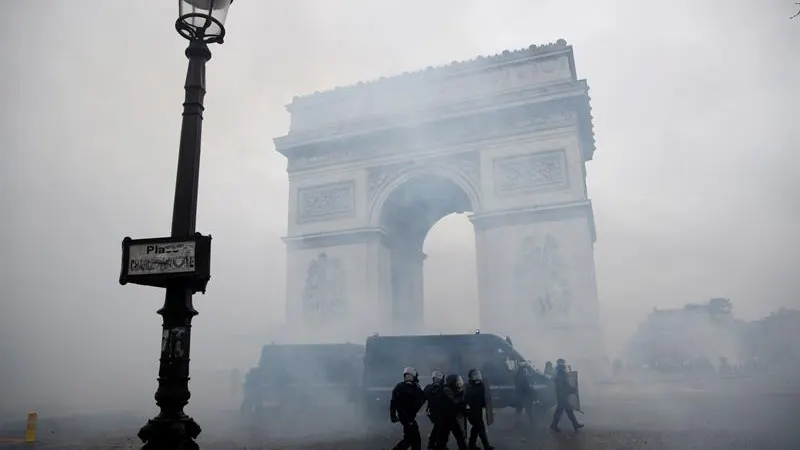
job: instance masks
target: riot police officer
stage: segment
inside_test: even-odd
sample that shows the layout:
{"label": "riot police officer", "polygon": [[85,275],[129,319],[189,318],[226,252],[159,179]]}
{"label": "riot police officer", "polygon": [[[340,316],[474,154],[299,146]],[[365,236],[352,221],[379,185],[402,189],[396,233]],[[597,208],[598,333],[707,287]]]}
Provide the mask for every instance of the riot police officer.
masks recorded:
{"label": "riot police officer", "polygon": [[263,403],[262,398],[261,386],[259,384],[259,372],[255,369],[251,369],[245,376],[243,388],[244,397],[240,408],[241,412],[249,414],[254,413],[260,413],[261,408]]}
{"label": "riot police officer", "polygon": [[486,429],[486,425],[483,418],[483,412],[490,404],[487,402],[488,390],[483,381],[481,372],[476,369],[471,369],[468,374],[468,383],[465,390],[465,402],[467,406],[467,418],[471,426],[469,437],[468,445],[471,450],[477,448],[476,443],[478,438],[480,438],[483,450],[492,450],[493,448],[489,443]]}
{"label": "riot police officer", "polygon": [[392,423],[400,422],[403,428],[403,438],[394,446],[394,450],[405,450],[409,448],[413,450],[421,450],[421,438],[416,418],[417,414],[426,400],[423,391],[419,384],[418,374],[414,368],[406,367],[403,372],[403,381],[397,384],[393,389],[390,404],[390,419]]}
{"label": "riot police officer", "polygon": [[554,374],[554,369],[553,365],[551,361],[547,361],[545,365],[544,374],[548,376],[548,377],[552,377]]}
{"label": "riot police officer", "polygon": [[525,412],[529,426],[533,427],[534,423],[534,416],[533,405],[536,399],[535,392],[531,386],[527,371],[530,370],[528,363],[523,361],[520,364],[514,378],[515,390],[515,423],[519,425],[522,412]]}
{"label": "riot police officer", "polygon": [[464,383],[462,378],[456,374],[449,374],[445,380],[445,385],[442,391],[441,397],[442,419],[443,423],[442,438],[445,443],[450,434],[452,434],[457,444],[459,450],[468,450],[464,429],[459,420],[466,415],[466,405],[464,395]]}
{"label": "riot police officer", "polygon": [[569,395],[576,393],[576,389],[570,384],[567,375],[567,367],[564,359],[558,359],[556,365],[554,380],[556,391],[556,396],[557,404],[550,428],[553,431],[560,432],[558,425],[563,413],[566,412],[567,416],[572,423],[573,427],[576,431],[585,426],[577,421],[574,411],[569,402]]}
{"label": "riot police officer", "polygon": [[448,436],[443,433],[444,428],[441,397],[444,386],[444,375],[438,371],[432,372],[432,382],[423,389],[427,403],[427,414],[433,426],[428,441],[428,449],[433,450],[445,449]]}

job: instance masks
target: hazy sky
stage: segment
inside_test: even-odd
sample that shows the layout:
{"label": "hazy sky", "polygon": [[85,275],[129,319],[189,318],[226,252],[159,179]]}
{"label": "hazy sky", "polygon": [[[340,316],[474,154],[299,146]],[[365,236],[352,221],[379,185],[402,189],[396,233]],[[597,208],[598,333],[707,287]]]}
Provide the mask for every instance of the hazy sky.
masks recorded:
{"label": "hazy sky", "polygon": [[[797,58],[800,18],[791,22],[792,0],[739,1],[459,0],[239,1],[230,9],[226,44],[214,47],[208,75],[198,229],[214,236],[213,275],[207,295],[197,297],[192,365],[198,370],[255,363],[260,336],[250,342],[246,336],[272,331],[284,319],[285,249],[279,238],[286,233],[287,191],[286,160],[274,151],[271,139],[286,133],[290,115],[283,109],[294,95],[563,38],[574,46],[578,75],[590,84],[598,152],[587,168],[597,225],[596,261],[602,313],[611,348],[617,348],[650,309],[725,295],[734,300],[736,313],[751,318],[800,303],[800,279],[796,270],[800,244],[791,232],[800,218],[799,135],[791,129],[800,116],[800,63]],[[0,404],[13,389],[18,404],[45,396],[70,402],[83,392],[110,392],[118,380],[151,393],[158,359],[161,290],[117,285],[121,237],[165,236],[169,230],[186,61],[183,53],[186,43],[173,31],[177,1],[5,0],[0,23],[0,100],[0,202],[5,213],[0,230]],[[465,216],[451,216],[436,225],[426,241],[429,318],[445,316],[444,294],[454,289],[476,308],[475,285],[452,286],[435,278],[447,270],[468,276],[474,272],[472,229]],[[474,326],[475,318],[465,317],[463,326]]]}

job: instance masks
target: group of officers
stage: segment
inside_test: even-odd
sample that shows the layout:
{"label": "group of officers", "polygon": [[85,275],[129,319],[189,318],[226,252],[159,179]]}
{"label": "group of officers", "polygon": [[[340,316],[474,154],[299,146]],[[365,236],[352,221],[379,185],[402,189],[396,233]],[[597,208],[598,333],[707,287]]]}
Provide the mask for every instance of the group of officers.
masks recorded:
{"label": "group of officers", "polygon": [[[393,388],[390,404],[390,419],[392,423],[401,423],[403,430],[403,438],[394,446],[394,450],[421,450],[422,440],[416,418],[423,405],[427,404],[427,414],[433,425],[428,441],[427,449],[432,450],[446,449],[450,434],[455,440],[459,450],[476,450],[478,438],[484,450],[492,450],[488,437],[483,413],[491,404],[490,393],[484,384],[481,372],[475,368],[469,371],[466,386],[461,376],[454,374],[445,375],[437,370],[432,373],[432,382],[423,389],[420,385],[417,371],[411,367],[406,367],[403,372],[403,380]],[[552,378],[555,382],[557,406],[550,429],[559,432],[558,423],[565,411],[575,430],[584,427],[577,420],[568,399],[570,394],[575,393],[575,388],[568,382],[566,365],[563,359],[559,359]],[[525,409],[529,419],[533,420],[532,407],[536,397],[526,380],[527,392],[521,392],[520,405],[517,410]],[[463,417],[470,423],[470,431],[468,441],[465,435],[465,428],[460,424]]]}

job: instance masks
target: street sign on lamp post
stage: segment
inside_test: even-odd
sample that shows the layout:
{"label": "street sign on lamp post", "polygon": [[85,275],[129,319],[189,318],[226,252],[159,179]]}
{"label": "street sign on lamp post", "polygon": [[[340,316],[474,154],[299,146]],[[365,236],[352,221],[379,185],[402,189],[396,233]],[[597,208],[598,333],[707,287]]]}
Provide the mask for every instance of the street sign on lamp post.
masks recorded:
{"label": "street sign on lamp post", "polygon": [[206,91],[206,63],[212,56],[207,44],[223,42],[225,35],[224,23],[232,0],[179,0],[179,16],[174,25],[178,33],[189,41],[185,54],[189,61],[184,87],[185,91],[173,207],[171,232],[169,237],[136,240],[128,238],[123,239],[122,268],[119,281],[123,285],[129,283],[165,288],[165,303],[158,312],[163,318],[157,389],[154,398],[161,411],[139,431],[138,436],[144,443],[143,450],[194,450],[199,448],[195,440],[201,431],[200,426],[183,411],[191,396],[188,385],[192,318],[198,314],[193,305],[193,294],[204,291],[210,278],[210,237],[196,233],[196,222],[204,99]]}
{"label": "street sign on lamp post", "polygon": [[119,282],[124,285],[129,283],[164,288],[176,282],[188,283],[192,288],[193,293],[199,292],[203,293],[210,278],[210,251],[211,237],[196,233],[191,239],[170,237],[139,239],[124,238],[122,242],[122,264]]}

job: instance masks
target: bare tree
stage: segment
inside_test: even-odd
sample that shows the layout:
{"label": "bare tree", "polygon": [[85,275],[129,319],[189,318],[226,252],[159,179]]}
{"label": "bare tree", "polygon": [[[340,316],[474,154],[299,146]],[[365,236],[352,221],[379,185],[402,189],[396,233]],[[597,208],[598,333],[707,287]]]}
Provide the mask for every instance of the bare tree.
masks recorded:
{"label": "bare tree", "polygon": [[790,19],[793,19],[799,16],[800,16],[800,2],[797,2],[794,4],[798,6],[798,10],[795,14],[790,17]]}

